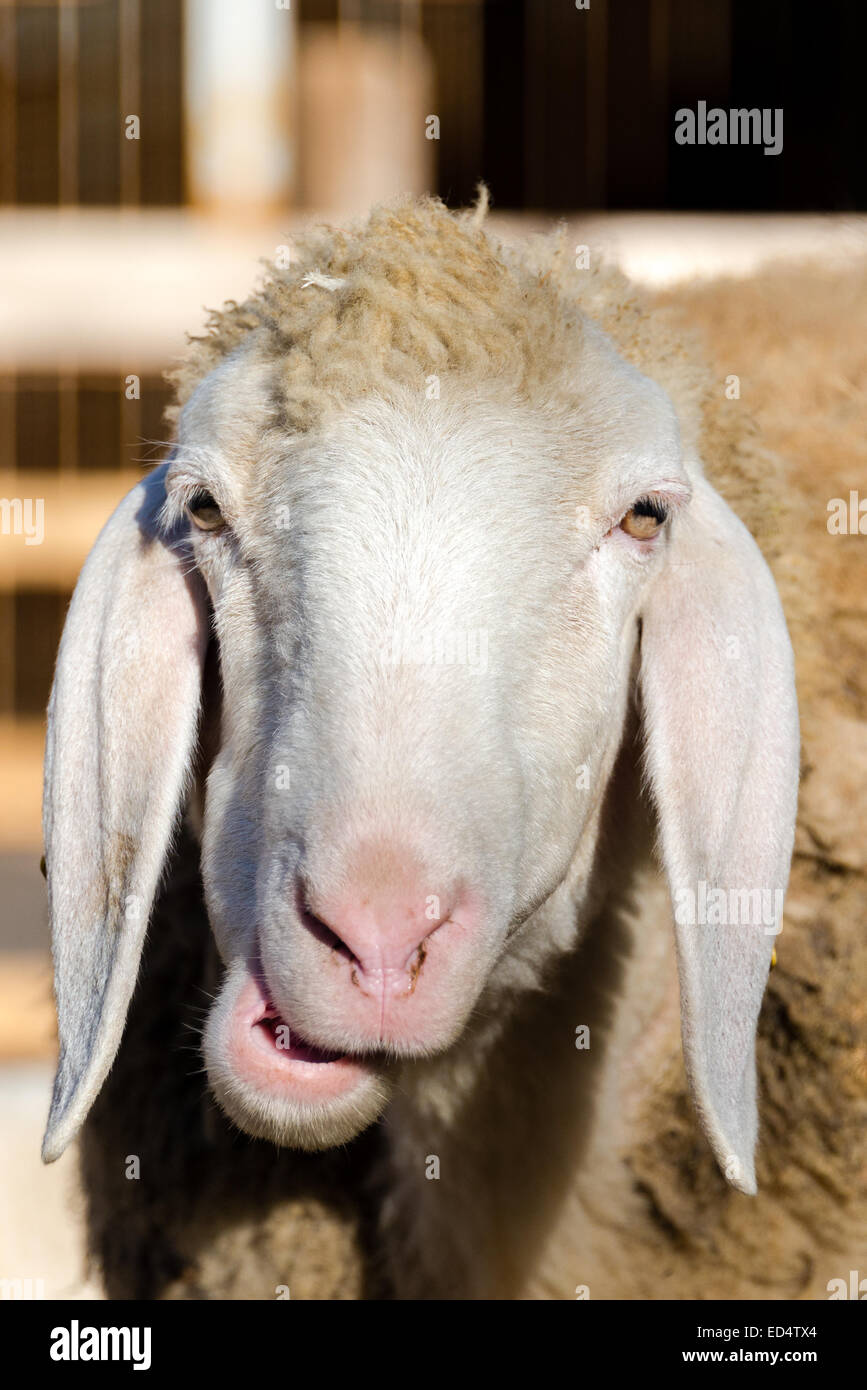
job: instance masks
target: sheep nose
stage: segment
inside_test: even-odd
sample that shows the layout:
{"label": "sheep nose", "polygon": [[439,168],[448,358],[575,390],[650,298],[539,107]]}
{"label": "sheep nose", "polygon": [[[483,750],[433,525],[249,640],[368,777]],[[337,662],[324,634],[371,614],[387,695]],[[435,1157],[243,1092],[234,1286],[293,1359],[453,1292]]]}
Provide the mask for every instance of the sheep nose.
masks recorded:
{"label": "sheep nose", "polygon": [[442,898],[436,894],[351,892],[328,902],[308,894],[300,915],[305,926],[322,941],[351,960],[355,984],[380,992],[398,994],[411,992],[423,967],[431,937],[450,917],[452,907],[451,898]]}

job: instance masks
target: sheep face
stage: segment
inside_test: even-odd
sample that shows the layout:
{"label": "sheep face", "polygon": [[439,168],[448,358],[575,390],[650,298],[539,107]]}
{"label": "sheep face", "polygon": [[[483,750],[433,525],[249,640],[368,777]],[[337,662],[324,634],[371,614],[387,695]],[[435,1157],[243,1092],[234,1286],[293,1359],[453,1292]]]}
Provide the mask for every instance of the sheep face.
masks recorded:
{"label": "sheep face", "polygon": [[[799,738],[791,648],[774,583],[753,539],[681,448],[675,412],[663,391],[622,360],[594,324],[546,297],[545,280],[516,281],[505,319],[496,296],[473,301],[494,347],[476,360],[467,333],[437,393],[414,375],[411,332],[395,323],[402,349],[381,329],[370,354],[354,338],[360,305],[373,303],[362,256],[359,284],[307,328],[308,353],[289,351],[271,328],[247,334],[185,401],[176,455],[124,498],[89,555],[69,609],[49,708],[44,829],[61,1049],[43,1155],[54,1159],[79,1129],[119,1046],[149,916],[179,811],[188,803],[198,745],[207,779],[201,825],[206,905],[227,971],[204,1032],[210,1086],[241,1128],[283,1144],[317,1149],[345,1141],[380,1114],[399,1070],[451,1049],[508,1013],[510,995],[542,985],[545,960],[572,945],[593,904],[589,879],[617,847],[597,845],[600,810],[635,691],[662,854],[674,904],[685,1060],[700,1122],[728,1179],[746,1192],[755,1190],[755,1030],[788,875],[797,797]],[[774,903],[772,918],[697,918],[682,909],[711,893],[715,902]],[[459,230],[456,266],[470,247],[481,289],[501,286],[505,272]],[[438,314],[440,352],[453,336],[446,306],[467,301],[448,280],[442,295],[421,296]],[[540,350],[550,310],[568,330],[569,351]],[[403,375],[362,379],[368,358],[396,362]],[[343,293],[336,278],[290,291],[297,295]],[[207,650],[218,653],[221,693],[212,695]],[[417,245],[416,224],[398,235],[398,250]],[[203,689],[206,737],[197,738]]]}
{"label": "sheep face", "polygon": [[192,526],[195,562],[211,594],[224,688],[221,741],[207,781],[203,866],[208,909],[229,974],[205,1033],[205,1054],[212,1085],[225,1108],[246,1131],[309,1148],[341,1142],[376,1116],[385,1099],[396,1063],[449,1048],[493,992],[516,933],[537,932],[532,951],[541,962],[552,948],[533,912],[564,880],[584,838],[591,835],[622,732],[636,647],[636,613],[643,590],[664,560],[669,517],[689,495],[673,413],[664,395],[609,355],[603,394],[618,393],[618,411],[565,423],[537,409],[450,383],[439,400],[366,397],[299,437],[265,424],[270,374],[242,356],[212,375],[188,407],[167,484],[169,507],[204,511],[204,527]]}

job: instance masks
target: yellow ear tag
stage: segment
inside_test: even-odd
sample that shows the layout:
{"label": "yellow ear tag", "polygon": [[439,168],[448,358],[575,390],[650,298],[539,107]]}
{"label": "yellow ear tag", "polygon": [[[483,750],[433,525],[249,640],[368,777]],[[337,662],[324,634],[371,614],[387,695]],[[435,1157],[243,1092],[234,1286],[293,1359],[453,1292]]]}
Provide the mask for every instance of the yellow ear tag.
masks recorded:
{"label": "yellow ear tag", "polygon": [[774,968],[777,963],[777,955],[775,945],[772,949],[772,953],[770,965],[770,968]]}

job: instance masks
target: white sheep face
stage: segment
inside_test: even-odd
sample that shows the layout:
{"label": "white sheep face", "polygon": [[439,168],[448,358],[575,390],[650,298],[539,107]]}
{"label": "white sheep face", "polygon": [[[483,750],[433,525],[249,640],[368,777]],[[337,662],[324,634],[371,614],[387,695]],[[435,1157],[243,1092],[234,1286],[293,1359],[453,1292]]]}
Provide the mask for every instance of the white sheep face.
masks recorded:
{"label": "white sheep face", "polygon": [[[792,650],[773,578],[752,537],[681,447],[674,410],[662,391],[621,359],[599,329],[582,316],[555,381],[535,375],[522,398],[500,378],[442,377],[438,399],[412,383],[375,394],[369,381],[301,426],[291,418],[276,345],[253,334],[201,383],[183,411],[177,454],[129,492],[102,531],[81,573],[66,620],[47,719],[44,831],[61,1050],[42,1156],[54,1160],[79,1130],[116,1057],[177,815],[188,803],[198,744],[208,773],[202,829],[204,892],[226,976],[205,1028],[204,1052],[212,1088],[228,1114],[249,1133],[308,1149],[342,1143],[378,1115],[399,1071],[405,1095],[425,1093],[424,1057],[441,1052],[454,1082],[497,1065],[490,1045],[524,989],[545,989],[545,962],[570,947],[618,870],[616,837],[599,837],[600,812],[635,691],[661,854],[674,909],[685,1065],[700,1122],[727,1179],[744,1192],[756,1191],[756,1028],[793,851],[800,738]],[[214,696],[206,656],[216,645],[224,693]],[[694,913],[711,895],[714,916]]]}
{"label": "white sheep face", "polygon": [[[184,412],[178,454],[166,478],[170,510],[212,495],[225,525],[192,532],[196,564],[211,594],[224,688],[220,745],[208,776],[203,841],[206,902],[228,975],[205,1031],[209,1079],[226,1111],[248,1132],[301,1147],[322,1147],[348,1139],[379,1114],[398,1066],[453,1046],[475,1013],[493,1001],[516,936],[540,964],[555,947],[535,911],[566,879],[595,834],[597,813],[620,741],[633,681],[640,599],[666,559],[671,521],[691,492],[673,411],[664,393],[618,359],[600,338],[587,358],[587,408],[572,418],[445,381],[440,400],[406,392],[361,399],[303,435],[268,424],[272,369],[241,353],[210,375]],[[669,520],[657,528],[652,516],[620,524],[639,500],[650,497]],[[576,904],[587,885],[572,873]]]}

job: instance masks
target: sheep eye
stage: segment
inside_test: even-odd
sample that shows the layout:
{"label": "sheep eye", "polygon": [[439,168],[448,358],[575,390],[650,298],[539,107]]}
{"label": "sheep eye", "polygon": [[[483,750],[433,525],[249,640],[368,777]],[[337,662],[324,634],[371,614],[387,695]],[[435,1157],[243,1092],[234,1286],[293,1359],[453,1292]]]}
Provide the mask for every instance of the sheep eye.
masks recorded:
{"label": "sheep eye", "polygon": [[634,538],[644,540],[653,538],[661,529],[668,517],[668,509],[657,497],[646,496],[638,500],[622,519],[620,526],[623,531]]}
{"label": "sheep eye", "polygon": [[206,531],[215,531],[226,525],[221,511],[213,496],[207,491],[202,490],[197,492],[192,496],[187,505],[187,512],[194,524],[200,529]]}

